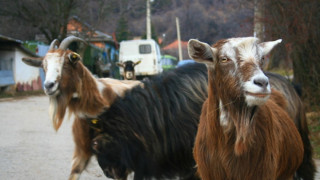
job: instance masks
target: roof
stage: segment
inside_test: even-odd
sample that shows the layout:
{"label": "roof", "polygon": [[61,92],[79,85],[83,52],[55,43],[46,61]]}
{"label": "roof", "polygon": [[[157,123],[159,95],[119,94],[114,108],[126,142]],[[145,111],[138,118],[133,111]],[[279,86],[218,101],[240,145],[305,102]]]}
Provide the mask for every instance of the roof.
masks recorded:
{"label": "roof", "polygon": [[83,38],[87,41],[92,42],[98,42],[96,41],[102,42],[106,42],[104,41],[110,42],[114,42],[113,38],[112,36],[97,30],[87,23],[80,20],[80,18],[76,16],[72,16],[69,20],[67,29],[68,31],[68,33],[75,33],[72,31],[76,31],[80,33],[84,33],[84,37],[81,38]]}
{"label": "roof", "polygon": [[16,43],[21,44],[24,43],[20,40],[15,39],[10,37],[5,36],[0,34],[0,42],[13,42]]}
{"label": "roof", "polygon": [[39,57],[39,56],[23,46],[23,41],[19,40],[9,37],[5,36],[0,34],[0,47],[4,47],[4,46],[8,47],[9,46],[13,47],[17,47],[19,48],[26,53],[31,56],[35,57]]}
{"label": "roof", "polygon": [[143,43],[150,42],[155,43],[157,42],[153,39],[135,39],[131,40],[124,40],[119,43],[126,43],[130,42],[135,43],[139,42]]}
{"label": "roof", "polygon": [[[178,49],[178,40],[175,40],[175,41],[166,46],[161,49],[165,50],[174,49]],[[181,41],[181,47],[183,48],[187,48],[188,42],[186,41]]]}

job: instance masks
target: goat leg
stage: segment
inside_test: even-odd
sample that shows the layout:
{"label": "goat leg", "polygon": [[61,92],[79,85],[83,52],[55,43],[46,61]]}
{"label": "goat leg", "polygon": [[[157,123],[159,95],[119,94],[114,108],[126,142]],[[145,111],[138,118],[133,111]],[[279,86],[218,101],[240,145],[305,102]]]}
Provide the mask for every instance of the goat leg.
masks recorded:
{"label": "goat leg", "polygon": [[78,117],[76,117],[74,121],[72,129],[73,129],[73,136],[75,144],[75,148],[73,157],[71,175],[70,173],[69,180],[75,180],[79,179],[80,175],[84,169],[85,169],[92,155],[91,148],[90,128],[85,119],[82,119]]}

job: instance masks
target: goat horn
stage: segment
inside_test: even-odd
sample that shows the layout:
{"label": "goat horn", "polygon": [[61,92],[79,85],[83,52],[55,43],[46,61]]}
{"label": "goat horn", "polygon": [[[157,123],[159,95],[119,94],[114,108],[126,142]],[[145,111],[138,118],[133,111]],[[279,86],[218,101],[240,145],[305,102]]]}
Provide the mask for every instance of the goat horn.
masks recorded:
{"label": "goat horn", "polygon": [[56,39],[54,39],[51,43],[49,49],[50,50],[56,49],[55,48],[55,46],[58,46],[59,41]]}
{"label": "goat horn", "polygon": [[61,42],[61,43],[59,47],[59,49],[66,50],[69,45],[73,42],[75,41],[79,41],[85,43],[87,43],[82,39],[74,36],[70,36],[66,38]]}

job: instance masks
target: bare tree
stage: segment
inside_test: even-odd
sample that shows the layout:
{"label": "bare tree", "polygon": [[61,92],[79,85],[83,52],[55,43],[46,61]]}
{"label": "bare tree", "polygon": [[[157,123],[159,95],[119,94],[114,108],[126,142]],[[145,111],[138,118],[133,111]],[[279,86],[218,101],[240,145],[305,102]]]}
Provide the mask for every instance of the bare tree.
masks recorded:
{"label": "bare tree", "polygon": [[277,52],[276,57],[284,57],[286,62],[292,62],[292,65],[294,73],[294,81],[302,85],[304,91],[304,96],[311,105],[318,105],[320,100],[320,42],[320,35],[319,31],[320,23],[320,2],[316,0],[266,0],[266,17],[265,21],[266,25],[266,35],[270,38],[283,38],[284,44],[281,52]]}
{"label": "bare tree", "polygon": [[[10,1],[1,1],[0,8],[0,15],[8,17],[9,16],[13,19],[17,21],[22,22],[28,27],[32,27],[44,35],[48,42],[50,42],[56,38],[62,39],[66,36],[67,30],[67,24],[70,16],[73,10],[77,9],[81,1],[71,0],[49,0],[45,1],[39,0],[12,0]],[[9,23],[5,26],[10,26],[11,24]],[[21,28],[20,31],[24,31]]]}

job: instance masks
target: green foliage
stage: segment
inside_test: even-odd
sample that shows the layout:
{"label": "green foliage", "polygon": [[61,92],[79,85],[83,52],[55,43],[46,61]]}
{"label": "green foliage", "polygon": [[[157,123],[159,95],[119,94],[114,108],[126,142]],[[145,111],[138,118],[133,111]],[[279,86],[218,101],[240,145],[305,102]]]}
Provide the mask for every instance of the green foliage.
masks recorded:
{"label": "green foliage", "polygon": [[128,40],[130,35],[130,33],[128,27],[128,23],[127,19],[123,16],[121,16],[118,22],[116,30],[116,37],[118,42],[120,42],[124,40]]}
{"label": "green foliage", "polygon": [[314,157],[316,158],[320,158],[320,116],[319,109],[316,110],[318,111],[307,113],[308,125],[310,132],[310,137],[311,143],[313,147],[314,153]]}

